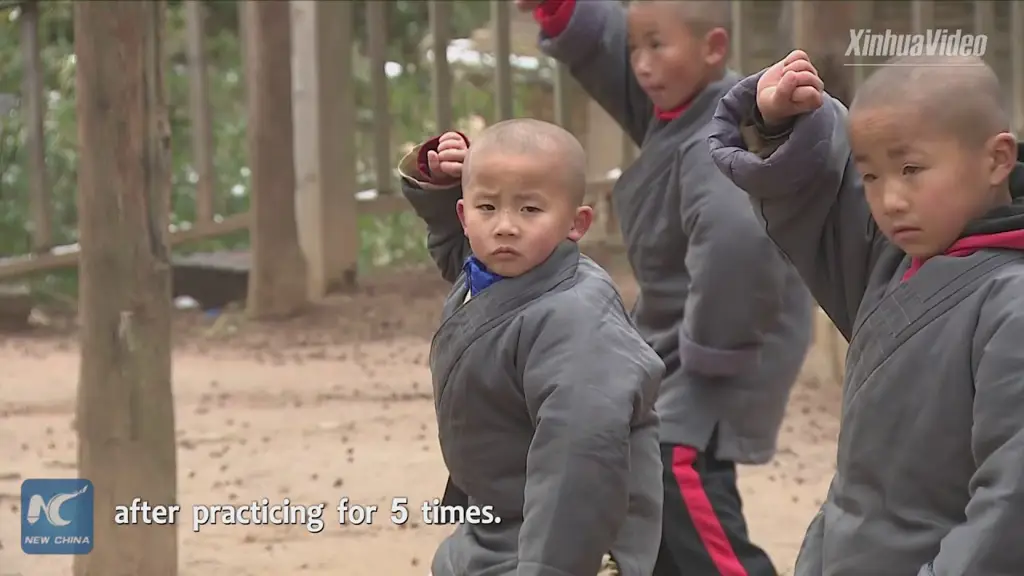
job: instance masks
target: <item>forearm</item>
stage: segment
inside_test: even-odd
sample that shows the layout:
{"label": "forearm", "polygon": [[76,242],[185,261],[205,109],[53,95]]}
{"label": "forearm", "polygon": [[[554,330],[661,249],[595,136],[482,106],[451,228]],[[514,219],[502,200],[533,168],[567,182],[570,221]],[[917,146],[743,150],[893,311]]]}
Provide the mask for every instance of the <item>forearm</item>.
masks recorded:
{"label": "forearm", "polygon": [[747,193],[770,238],[785,254],[801,275],[815,297],[844,334],[848,337],[880,245],[880,237],[867,207],[860,178],[852,164],[850,148],[845,129],[845,107],[826,95],[824,106],[795,120],[791,127],[783,125],[773,133],[762,125],[759,129],[756,117],[756,86],[759,75],[740,81],[721,102],[714,118],[709,142],[713,159],[723,174]]}
{"label": "forearm", "polygon": [[470,249],[457,214],[457,204],[462,195],[461,184],[435,184],[429,174],[424,174],[424,169],[419,160],[425,147],[437,139],[418,146],[403,158],[399,166],[403,194],[411,204],[416,213],[427,225],[427,248],[444,279],[453,283],[461,273],[463,264],[470,253]]}
{"label": "forearm", "polygon": [[547,54],[565,64],[574,78],[583,88],[623,129],[639,146],[653,117],[653,105],[636,80],[630,65],[626,17],[624,7],[616,0],[548,0],[534,15],[541,27],[540,47]]}

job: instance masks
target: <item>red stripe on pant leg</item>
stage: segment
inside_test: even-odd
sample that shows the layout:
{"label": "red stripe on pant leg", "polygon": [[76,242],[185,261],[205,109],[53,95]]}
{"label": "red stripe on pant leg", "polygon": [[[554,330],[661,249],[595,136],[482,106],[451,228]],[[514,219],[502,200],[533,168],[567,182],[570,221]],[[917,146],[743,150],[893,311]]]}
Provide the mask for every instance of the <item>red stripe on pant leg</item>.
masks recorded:
{"label": "red stripe on pant leg", "polygon": [[690,447],[676,445],[673,450],[672,472],[679,486],[682,497],[697,531],[714,564],[722,576],[747,576],[747,572],[738,559],[712,506],[703,486],[702,480],[694,466],[698,451]]}

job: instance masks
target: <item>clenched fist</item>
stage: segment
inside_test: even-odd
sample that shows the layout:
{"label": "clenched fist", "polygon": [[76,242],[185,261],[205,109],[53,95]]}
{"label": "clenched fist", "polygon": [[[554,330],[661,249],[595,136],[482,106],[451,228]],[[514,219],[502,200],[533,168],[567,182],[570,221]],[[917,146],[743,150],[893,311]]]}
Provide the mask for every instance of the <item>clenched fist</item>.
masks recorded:
{"label": "clenched fist", "polygon": [[780,124],[795,116],[812,111],[820,107],[823,101],[823,83],[806,53],[801,50],[795,50],[784,59],[767,69],[758,81],[756,100],[759,111],[767,124]]}
{"label": "clenched fist", "polygon": [[440,137],[437,150],[428,150],[427,155],[427,164],[431,174],[433,182],[437,184],[449,184],[457,182],[461,179],[463,167],[468,150],[466,142],[460,134],[453,132],[447,132]]}

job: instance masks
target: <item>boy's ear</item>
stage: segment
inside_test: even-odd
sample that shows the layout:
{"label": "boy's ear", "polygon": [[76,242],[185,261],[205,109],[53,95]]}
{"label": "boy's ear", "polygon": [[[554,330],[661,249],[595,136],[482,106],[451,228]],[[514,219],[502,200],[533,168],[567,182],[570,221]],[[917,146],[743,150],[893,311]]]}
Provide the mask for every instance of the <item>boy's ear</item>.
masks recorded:
{"label": "boy's ear", "polygon": [[1016,165],[1018,160],[1018,147],[1016,139],[1012,134],[1004,132],[995,136],[990,140],[989,149],[992,166],[990,177],[990,184],[994,186],[1000,185],[1004,183]]}
{"label": "boy's ear", "polygon": [[704,58],[707,65],[713,67],[724,65],[728,60],[730,45],[730,41],[728,33],[724,28],[718,27],[707,32],[704,39]]}
{"label": "boy's ear", "polygon": [[589,206],[581,206],[576,209],[576,213],[573,222],[573,224],[567,236],[568,239],[574,242],[578,242],[587,232],[593,221],[593,208]]}
{"label": "boy's ear", "polygon": [[464,234],[466,234],[466,224],[465,215],[464,200],[460,198],[457,202],[456,209],[457,215],[462,226]]}

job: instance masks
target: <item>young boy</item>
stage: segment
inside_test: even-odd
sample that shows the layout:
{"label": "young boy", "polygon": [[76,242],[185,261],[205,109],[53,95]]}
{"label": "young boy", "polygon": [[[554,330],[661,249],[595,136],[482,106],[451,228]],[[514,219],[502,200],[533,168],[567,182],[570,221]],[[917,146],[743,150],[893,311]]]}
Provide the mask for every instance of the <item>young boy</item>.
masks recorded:
{"label": "young boy", "polygon": [[994,72],[979,59],[907,57],[877,71],[857,92],[849,112],[826,94],[806,54],[799,51],[733,88],[719,106],[710,145],[720,168],[748,193],[766,222],[770,234],[799,270],[815,297],[850,342],[836,470],[826,501],[808,530],[795,573],[800,576],[1006,576],[1024,573],[1024,297],[1024,170]]}
{"label": "young boy", "polygon": [[664,526],[656,576],[772,576],[776,573],[766,553],[749,541],[736,482],[736,463],[759,464],[772,459],[787,400],[809,345],[812,307],[806,288],[766,235],[744,195],[715,168],[706,143],[707,129],[718,101],[740,77],[725,70],[729,45],[729,1],[632,2],[627,10],[616,0],[550,0],[542,2],[518,1],[522,10],[532,9],[541,27],[540,48],[565,64],[590,95],[603,106],[641,148],[640,156],[616,183],[612,199],[641,293],[632,314],[642,336],[660,354],[667,367],[657,405],[664,467]]}
{"label": "young boy", "polygon": [[432,562],[432,576],[556,576],[597,574],[605,553],[611,552],[622,576],[648,576],[653,568],[661,519],[660,464],[654,403],[665,366],[634,330],[609,275],[579,251],[577,243],[592,222],[592,209],[582,205],[585,191],[585,160],[582,148],[570,134],[555,125],[533,120],[512,120],[493,125],[481,133],[470,150],[465,137],[451,132],[418,147],[400,165],[404,193],[428,227],[428,247],[444,278],[455,284],[443,308],[442,323],[432,342],[430,357],[441,449],[450,477],[444,501],[471,509],[486,509],[500,520],[461,523],[441,545]]}

